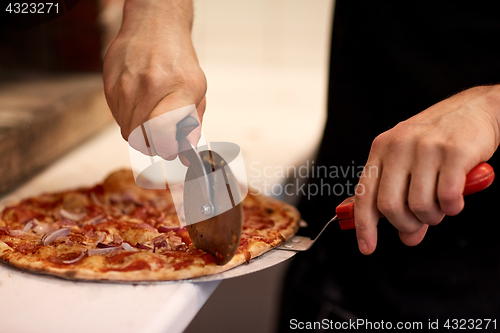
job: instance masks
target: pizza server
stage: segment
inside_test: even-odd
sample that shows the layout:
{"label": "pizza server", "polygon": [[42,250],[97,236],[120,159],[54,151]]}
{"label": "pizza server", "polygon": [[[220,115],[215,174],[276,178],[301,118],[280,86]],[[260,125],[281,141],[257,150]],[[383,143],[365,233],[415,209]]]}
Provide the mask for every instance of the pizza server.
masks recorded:
{"label": "pizza server", "polygon": [[[355,197],[353,196],[344,200],[340,205],[336,207],[336,216],[331,219],[314,239],[302,236],[295,236],[285,243],[278,247],[280,250],[304,251],[309,249],[329,224],[334,221],[338,221],[342,230],[355,229],[355,216],[354,207]],[[474,167],[467,175],[463,195],[473,194],[486,188],[492,184],[495,176],[493,168],[487,163],[483,162]]]}
{"label": "pizza server", "polygon": [[193,117],[189,116],[178,122],[176,138],[183,149],[179,154],[185,158],[189,163],[184,182],[183,203],[186,222],[188,231],[194,246],[215,256],[218,265],[223,265],[230,261],[236,252],[240,243],[243,223],[243,215],[238,183],[228,164],[219,154],[210,149],[199,152],[186,138],[189,133],[201,124]]}
{"label": "pizza server", "polygon": [[[343,201],[336,209],[336,216],[326,223],[326,224],[316,237],[309,237],[298,235],[293,236],[285,243],[259,257],[250,260],[249,265],[242,265],[222,273],[191,279],[188,281],[197,282],[202,282],[226,279],[249,274],[271,267],[292,257],[298,252],[308,250],[331,222],[338,221],[342,230],[355,229],[354,197],[350,197]],[[464,190],[464,195],[475,193],[487,188],[494,180],[494,172],[492,167],[486,163],[481,163],[468,173]]]}

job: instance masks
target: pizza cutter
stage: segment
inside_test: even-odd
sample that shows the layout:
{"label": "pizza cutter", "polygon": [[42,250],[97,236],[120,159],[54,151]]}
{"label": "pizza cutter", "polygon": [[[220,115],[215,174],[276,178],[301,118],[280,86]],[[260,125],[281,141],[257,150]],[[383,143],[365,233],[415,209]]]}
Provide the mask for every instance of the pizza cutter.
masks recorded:
{"label": "pizza cutter", "polygon": [[180,146],[188,148],[178,153],[190,163],[187,170],[184,183],[183,202],[187,228],[191,239],[195,247],[203,250],[215,256],[218,265],[222,265],[230,261],[236,252],[240,243],[243,223],[243,215],[241,202],[238,191],[230,191],[238,188],[238,183],[225,160],[217,152],[210,150],[198,151],[185,137],[200,124],[193,116],[189,116],[178,122],[176,138]]}

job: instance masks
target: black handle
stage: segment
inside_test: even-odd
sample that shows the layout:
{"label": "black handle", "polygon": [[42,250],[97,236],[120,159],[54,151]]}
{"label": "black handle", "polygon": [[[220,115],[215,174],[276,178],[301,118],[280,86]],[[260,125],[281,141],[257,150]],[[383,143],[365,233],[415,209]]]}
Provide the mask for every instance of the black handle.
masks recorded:
{"label": "black handle", "polygon": [[176,139],[178,140],[185,139],[189,133],[193,131],[194,129],[200,125],[197,119],[192,116],[189,115],[180,121],[176,126],[177,126]]}

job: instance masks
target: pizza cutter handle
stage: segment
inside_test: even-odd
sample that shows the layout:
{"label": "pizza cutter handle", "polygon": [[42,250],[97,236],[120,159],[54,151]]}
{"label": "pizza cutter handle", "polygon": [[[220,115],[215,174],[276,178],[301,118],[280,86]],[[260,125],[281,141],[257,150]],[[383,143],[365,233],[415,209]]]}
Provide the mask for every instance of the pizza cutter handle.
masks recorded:
{"label": "pizza cutter handle", "polygon": [[176,139],[178,140],[185,139],[189,133],[193,131],[194,129],[200,125],[197,119],[192,116],[189,115],[183,119],[179,122],[178,122],[176,126],[177,126]]}
{"label": "pizza cutter handle", "polygon": [[[483,162],[479,164],[468,173],[466,177],[466,183],[464,189],[463,195],[466,195],[478,192],[486,188],[492,184],[495,176],[493,168],[487,163]],[[354,205],[355,197],[353,196],[344,200],[336,209],[337,218],[342,230],[355,229],[354,210]]]}
{"label": "pizza cutter handle", "polygon": [[181,142],[185,141],[183,146],[188,147],[178,153],[181,155],[191,163],[197,163],[201,165],[202,162],[197,152],[195,147],[188,141],[187,137],[194,129],[200,125],[197,119],[189,115],[177,123],[176,128],[177,126],[176,133],[176,139],[179,143],[179,147],[181,146]]}

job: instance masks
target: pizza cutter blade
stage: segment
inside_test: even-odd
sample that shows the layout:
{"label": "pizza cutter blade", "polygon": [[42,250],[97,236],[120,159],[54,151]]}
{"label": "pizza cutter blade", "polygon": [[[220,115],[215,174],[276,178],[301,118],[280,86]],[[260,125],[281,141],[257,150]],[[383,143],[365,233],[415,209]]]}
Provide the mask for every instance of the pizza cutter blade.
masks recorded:
{"label": "pizza cutter blade", "polygon": [[238,183],[226,162],[219,154],[211,150],[202,151],[198,153],[193,145],[187,141],[186,136],[191,130],[198,126],[198,121],[189,115],[177,124],[177,140],[185,147],[191,147],[179,153],[190,162],[186,175],[184,185],[183,204],[188,232],[195,247],[203,250],[215,256],[218,265],[223,265],[230,261],[236,252],[240,243],[243,223],[243,214],[238,191],[230,190],[238,188]]}

